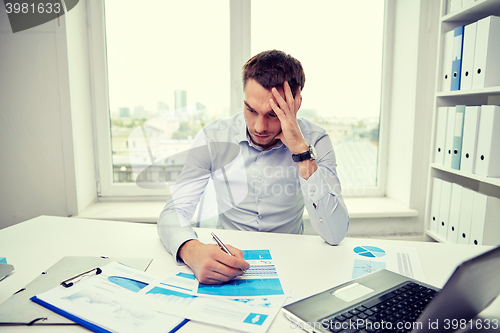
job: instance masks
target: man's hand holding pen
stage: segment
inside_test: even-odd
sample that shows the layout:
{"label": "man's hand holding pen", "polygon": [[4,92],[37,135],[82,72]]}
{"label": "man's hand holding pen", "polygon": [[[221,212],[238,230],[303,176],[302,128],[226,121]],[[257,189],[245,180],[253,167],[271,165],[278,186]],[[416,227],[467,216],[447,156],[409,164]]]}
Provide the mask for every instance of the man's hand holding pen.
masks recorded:
{"label": "man's hand holding pen", "polygon": [[196,240],[189,240],[180,247],[179,252],[179,256],[192,270],[199,282],[206,284],[218,284],[226,282],[244,274],[244,273],[250,266],[243,258],[242,251],[227,244],[225,246],[229,252],[229,254],[224,251],[219,245],[213,244],[204,244]]}

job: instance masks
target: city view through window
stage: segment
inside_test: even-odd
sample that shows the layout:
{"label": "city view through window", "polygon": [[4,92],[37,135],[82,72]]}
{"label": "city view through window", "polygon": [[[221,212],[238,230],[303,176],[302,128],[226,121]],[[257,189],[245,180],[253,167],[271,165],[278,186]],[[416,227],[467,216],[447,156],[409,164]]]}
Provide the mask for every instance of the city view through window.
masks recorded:
{"label": "city view through window", "polygon": [[[193,138],[203,125],[213,120],[228,117],[233,113],[229,108],[230,79],[229,74],[229,1],[208,2],[204,1],[169,2],[159,1],[155,11],[138,8],[135,1],[107,0],[105,4],[110,119],[113,171],[113,182],[118,183],[135,183],[146,188],[175,181],[182,168],[185,155],[191,146]],[[364,188],[377,186],[378,149],[384,1],[367,0],[353,4],[343,1],[320,1],[307,4],[302,1],[251,1],[251,54],[274,48],[285,51],[300,60],[306,73],[306,83],[302,93],[303,101],[299,116],[310,120],[324,128],[331,138],[337,159],[337,170],[345,195],[364,195]],[[299,9],[304,16],[300,26],[277,38],[271,31],[280,31],[280,22],[275,21],[277,9],[286,12],[287,8]],[[356,20],[341,14],[347,11],[357,12]],[[360,4],[366,6],[366,11],[354,10]]]}

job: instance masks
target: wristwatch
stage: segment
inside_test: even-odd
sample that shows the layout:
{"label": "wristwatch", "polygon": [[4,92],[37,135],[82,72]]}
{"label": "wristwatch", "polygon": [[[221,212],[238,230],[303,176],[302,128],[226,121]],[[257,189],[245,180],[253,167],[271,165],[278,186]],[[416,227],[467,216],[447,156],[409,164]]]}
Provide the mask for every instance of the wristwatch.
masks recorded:
{"label": "wristwatch", "polygon": [[292,158],[294,162],[298,162],[308,160],[315,160],[316,158],[316,151],[314,147],[315,146],[310,145],[308,150],[306,152],[298,154],[292,154]]}

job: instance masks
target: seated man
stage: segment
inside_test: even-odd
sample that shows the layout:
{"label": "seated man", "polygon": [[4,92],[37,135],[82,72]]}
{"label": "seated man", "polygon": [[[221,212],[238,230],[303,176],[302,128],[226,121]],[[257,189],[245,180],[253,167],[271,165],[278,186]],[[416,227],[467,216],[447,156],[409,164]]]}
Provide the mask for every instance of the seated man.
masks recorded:
{"label": "seated man", "polygon": [[228,229],[302,234],[303,230],[303,211],[306,206],[313,229],[329,244],[336,245],[344,238],[348,230],[349,218],[341,193],[340,183],[337,176],[335,156],[330,139],[323,129],[309,121],[296,117],[302,101],[301,91],[304,87],[305,77],[301,63],[291,56],[276,50],[259,53],[247,61],[243,68],[244,100],[244,110],[227,119],[214,121],[204,126],[195,139],[175,188],[158,220],[158,233],[167,250],[178,262],[187,264],[200,282],[209,284],[222,283],[242,274],[248,267],[241,251],[228,245],[231,256],[220,250],[216,244],[202,244],[189,223],[208,182],[211,177],[216,191],[220,225]]}

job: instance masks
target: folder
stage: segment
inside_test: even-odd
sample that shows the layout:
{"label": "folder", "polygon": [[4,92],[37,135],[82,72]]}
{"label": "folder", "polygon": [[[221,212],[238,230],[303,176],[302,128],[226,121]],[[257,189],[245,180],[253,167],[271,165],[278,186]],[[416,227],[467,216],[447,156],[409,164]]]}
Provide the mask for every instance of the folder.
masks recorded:
{"label": "folder", "polygon": [[462,151],[462,142],[464,117],[465,109],[465,105],[457,105],[455,109],[455,119],[453,139],[452,152],[452,156],[451,167],[456,170],[460,170],[461,157]]}
{"label": "folder", "polygon": [[451,91],[455,91],[460,89],[460,83],[462,63],[463,36],[464,32],[464,26],[459,26],[454,29],[453,53],[452,54],[452,68],[451,87]]}
{"label": "folder", "polygon": [[438,226],[438,236],[443,240],[447,239],[448,226],[450,209],[451,197],[452,187],[452,183],[443,180],[442,182],[441,189],[440,204]]}
{"label": "folder", "polygon": [[463,188],[460,184],[453,183],[452,185],[451,194],[450,209],[448,227],[447,237],[447,241],[453,243],[457,243],[458,237],[460,218],[460,211],[461,201]]}
{"label": "folder", "polygon": [[481,108],[481,114],[479,124],[476,160],[474,173],[478,175],[489,177],[500,177],[500,110],[500,106],[490,105],[483,105]]}
{"label": "folder", "polygon": [[476,0],[463,0],[462,3],[462,8],[464,8],[472,5],[475,1]]}
{"label": "folder", "polygon": [[448,9],[447,14],[448,14],[459,11],[462,7],[462,0],[449,0],[448,3]]}
{"label": "folder", "polygon": [[446,92],[450,91],[451,87],[452,60],[453,52],[454,32],[453,30],[444,34],[443,52],[442,63],[442,72],[441,91]]}
{"label": "folder", "polygon": [[469,244],[471,236],[470,236],[472,217],[474,197],[475,193],[473,190],[463,187],[462,189],[462,193],[460,209],[460,219],[459,226],[458,237],[457,244]]}
{"label": "folder", "polygon": [[446,130],[445,147],[444,166],[451,167],[452,161],[453,143],[454,139],[455,119],[456,107],[449,107],[447,114],[447,125]]}
{"label": "folder", "polygon": [[462,186],[453,182],[452,187],[451,194],[450,209],[448,227],[447,235],[446,240],[451,243],[457,243],[458,239],[459,226],[460,220],[460,209],[462,193]]}
{"label": "folder", "polygon": [[441,192],[442,180],[438,178],[433,178],[432,190],[431,207],[431,214],[430,218],[429,229],[432,233],[437,234],[438,232],[439,211],[440,209],[440,198]]}
{"label": "folder", "polygon": [[460,170],[466,173],[473,174],[475,169],[476,156],[477,146],[477,138],[479,126],[480,112],[481,108],[478,106],[467,106],[465,109],[463,131],[462,150],[462,154],[460,164]]}
{"label": "folder", "polygon": [[110,262],[117,261],[126,265],[132,267],[145,271],[153,259],[141,258],[119,258],[97,257],[73,257],[64,257],[39,276],[25,287],[15,293],[0,305],[0,324],[5,325],[17,325],[21,324],[30,325],[47,325],[76,324],[74,322],[30,301],[30,298],[55,287],[65,280],[75,276],[83,272],[105,265]]}
{"label": "folder", "polygon": [[476,41],[475,48],[474,65],[473,80],[472,85],[473,89],[478,89],[487,87],[498,86],[500,85],[500,49],[499,45],[500,35],[500,17],[494,16],[490,16],[477,21]]}
{"label": "folder", "polygon": [[446,133],[447,123],[447,119],[448,107],[439,107],[437,111],[436,137],[435,146],[434,163],[441,165],[444,165],[445,147]]}
{"label": "folder", "polygon": [[500,245],[500,227],[498,223],[498,216],[500,216],[500,199],[477,192],[474,195],[473,211],[472,216],[471,235],[470,244],[477,245]]}
{"label": "folder", "polygon": [[462,64],[460,84],[460,90],[468,90],[472,88],[472,80],[474,68],[474,62],[475,48],[476,38],[477,22],[472,22],[474,23],[469,24],[464,27],[463,47],[462,54]]}

